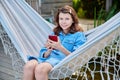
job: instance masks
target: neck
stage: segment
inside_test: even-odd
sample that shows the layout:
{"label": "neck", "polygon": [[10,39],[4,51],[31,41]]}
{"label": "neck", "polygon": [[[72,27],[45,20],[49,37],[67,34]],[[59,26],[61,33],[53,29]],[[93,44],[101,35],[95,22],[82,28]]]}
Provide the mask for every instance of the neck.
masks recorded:
{"label": "neck", "polygon": [[63,33],[66,34],[70,31],[67,29],[68,30],[63,30]]}

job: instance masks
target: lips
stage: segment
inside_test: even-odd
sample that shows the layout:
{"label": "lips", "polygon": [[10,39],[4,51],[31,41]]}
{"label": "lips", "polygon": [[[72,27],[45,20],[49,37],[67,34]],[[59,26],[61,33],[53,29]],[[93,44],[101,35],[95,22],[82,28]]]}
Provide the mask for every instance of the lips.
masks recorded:
{"label": "lips", "polygon": [[66,25],[60,25],[63,27],[69,27]]}
{"label": "lips", "polygon": [[69,28],[66,26],[62,26],[63,29]]}

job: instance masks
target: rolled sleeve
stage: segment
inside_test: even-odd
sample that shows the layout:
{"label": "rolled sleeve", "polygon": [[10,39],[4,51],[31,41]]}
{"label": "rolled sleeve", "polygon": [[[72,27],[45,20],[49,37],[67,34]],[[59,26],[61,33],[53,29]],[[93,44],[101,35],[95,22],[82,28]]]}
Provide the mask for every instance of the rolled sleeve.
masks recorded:
{"label": "rolled sleeve", "polygon": [[39,55],[40,53],[39,57],[41,58],[45,58],[43,57],[44,53],[48,50],[44,47],[42,48],[41,49]]}

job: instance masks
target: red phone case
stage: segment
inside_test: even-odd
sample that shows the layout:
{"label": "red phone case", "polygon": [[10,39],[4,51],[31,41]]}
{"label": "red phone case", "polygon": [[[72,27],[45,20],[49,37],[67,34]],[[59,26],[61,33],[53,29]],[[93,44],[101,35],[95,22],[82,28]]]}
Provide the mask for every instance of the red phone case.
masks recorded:
{"label": "red phone case", "polygon": [[58,40],[58,39],[56,35],[49,35],[49,39],[50,39],[57,42]]}

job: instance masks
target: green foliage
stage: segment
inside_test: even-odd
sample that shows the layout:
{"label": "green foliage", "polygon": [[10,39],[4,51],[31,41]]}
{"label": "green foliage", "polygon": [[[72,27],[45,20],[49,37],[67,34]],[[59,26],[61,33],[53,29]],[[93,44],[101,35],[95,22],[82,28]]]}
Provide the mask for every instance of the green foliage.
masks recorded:
{"label": "green foliage", "polygon": [[76,11],[79,18],[87,18],[94,19],[94,27],[95,27],[101,24],[109,19],[113,16],[118,12],[120,11],[120,4],[119,6],[120,0],[112,0],[112,5],[109,10],[110,11],[106,11],[105,7],[106,3],[106,0],[73,0],[73,7]]}
{"label": "green foliage", "polygon": [[81,2],[80,4],[81,0],[73,0],[73,6],[76,12],[78,12],[79,8],[80,5],[81,7]]}
{"label": "green foliage", "polygon": [[102,7],[101,9],[98,13],[98,16],[95,15],[97,14],[95,9],[96,9],[95,7],[94,12],[94,27],[95,27],[103,23],[105,19],[102,19],[106,17],[106,12]]}
{"label": "green foliage", "polygon": [[86,17],[85,16],[86,11],[85,11],[81,8],[79,8],[77,13],[78,17],[82,18]]}
{"label": "green foliage", "polygon": [[81,0],[73,0],[73,7],[77,13],[78,17],[82,18],[86,17],[85,16],[86,11],[82,9],[84,8],[82,8],[83,4],[82,5]]}
{"label": "green foliage", "polygon": [[95,6],[97,11],[95,12],[97,12],[101,9],[101,5],[102,7],[106,6],[103,4],[105,4],[105,0],[73,0],[73,6],[77,13],[78,14],[79,14],[80,19],[81,17],[84,18],[82,17],[87,18],[92,18],[93,20],[94,16],[94,8]]}
{"label": "green foliage", "polygon": [[117,12],[117,4],[113,4],[115,5],[111,6],[110,10],[107,12],[106,13],[107,17],[106,15],[105,20],[106,21],[116,14]]}
{"label": "green foliage", "polygon": [[[120,11],[120,4],[119,6],[120,0],[115,0],[111,3],[113,3],[108,12],[102,7],[98,13],[98,16],[95,15],[97,14],[96,10],[94,10],[94,27],[98,26],[104,22],[105,22],[113,16],[118,12]],[[95,18],[97,17],[97,19]]]}

